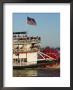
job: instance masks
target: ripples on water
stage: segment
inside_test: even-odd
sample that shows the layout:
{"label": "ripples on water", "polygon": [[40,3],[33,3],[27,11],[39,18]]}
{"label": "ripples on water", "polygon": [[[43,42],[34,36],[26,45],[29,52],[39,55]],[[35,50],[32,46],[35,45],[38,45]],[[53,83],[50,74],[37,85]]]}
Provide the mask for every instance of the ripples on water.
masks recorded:
{"label": "ripples on water", "polygon": [[13,69],[13,77],[60,77],[60,69],[41,69],[43,68],[39,69],[36,69],[32,68],[34,69],[30,68],[26,68],[21,70]]}

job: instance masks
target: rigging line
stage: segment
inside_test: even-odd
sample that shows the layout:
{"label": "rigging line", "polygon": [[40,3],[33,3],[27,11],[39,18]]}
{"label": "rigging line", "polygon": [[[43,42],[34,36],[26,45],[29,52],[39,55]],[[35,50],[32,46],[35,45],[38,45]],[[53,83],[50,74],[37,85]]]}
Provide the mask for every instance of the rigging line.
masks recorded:
{"label": "rigging line", "polygon": [[52,59],[56,59],[54,58],[53,58],[39,51],[37,51],[44,55]]}

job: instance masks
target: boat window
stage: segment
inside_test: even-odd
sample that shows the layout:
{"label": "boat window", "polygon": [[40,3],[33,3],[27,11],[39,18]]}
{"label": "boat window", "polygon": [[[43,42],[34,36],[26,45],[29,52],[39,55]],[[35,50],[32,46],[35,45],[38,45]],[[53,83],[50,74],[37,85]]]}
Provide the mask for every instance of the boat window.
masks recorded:
{"label": "boat window", "polygon": [[27,58],[24,58],[24,62],[27,62]]}
{"label": "boat window", "polygon": [[18,60],[18,63],[20,63],[20,60]]}
{"label": "boat window", "polygon": [[21,61],[22,63],[24,59],[22,57]]}

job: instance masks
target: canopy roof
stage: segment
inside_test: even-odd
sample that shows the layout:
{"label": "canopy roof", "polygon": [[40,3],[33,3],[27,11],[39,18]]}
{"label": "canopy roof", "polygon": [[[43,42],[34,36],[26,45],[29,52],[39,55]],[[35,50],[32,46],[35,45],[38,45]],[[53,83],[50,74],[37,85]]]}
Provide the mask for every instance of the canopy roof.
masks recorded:
{"label": "canopy roof", "polygon": [[13,32],[13,34],[26,34],[28,32]]}

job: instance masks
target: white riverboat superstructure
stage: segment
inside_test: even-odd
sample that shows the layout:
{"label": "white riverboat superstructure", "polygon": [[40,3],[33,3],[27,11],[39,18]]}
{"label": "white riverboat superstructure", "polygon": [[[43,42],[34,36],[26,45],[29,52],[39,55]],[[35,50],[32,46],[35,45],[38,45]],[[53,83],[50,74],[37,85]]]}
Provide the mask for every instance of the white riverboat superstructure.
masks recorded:
{"label": "white riverboat superstructure", "polygon": [[13,66],[25,66],[35,64],[37,64],[38,57],[37,53],[38,55],[38,51],[40,51],[40,44],[41,38],[37,36],[35,37],[29,37],[27,36],[27,32],[13,32]]}

